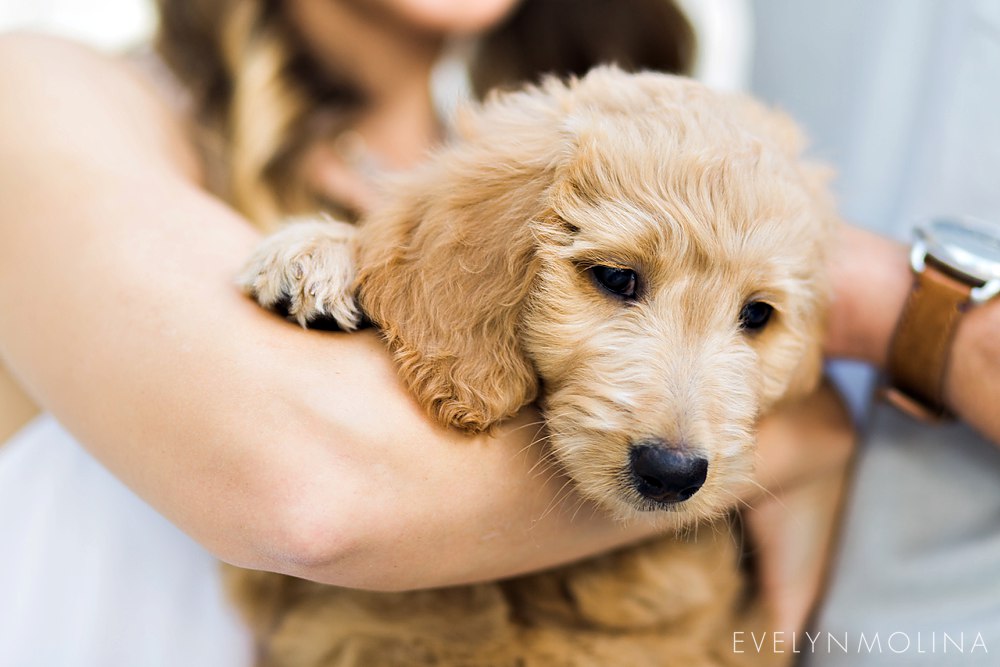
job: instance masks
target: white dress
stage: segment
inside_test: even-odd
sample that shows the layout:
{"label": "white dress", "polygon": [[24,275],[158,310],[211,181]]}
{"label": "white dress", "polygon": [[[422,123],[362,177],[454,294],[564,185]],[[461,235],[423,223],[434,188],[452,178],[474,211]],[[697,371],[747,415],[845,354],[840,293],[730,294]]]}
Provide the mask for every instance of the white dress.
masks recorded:
{"label": "white dress", "polygon": [[252,640],[223,597],[216,560],[103,469],[50,415],[39,416],[0,449],[0,667],[245,667],[252,664]]}

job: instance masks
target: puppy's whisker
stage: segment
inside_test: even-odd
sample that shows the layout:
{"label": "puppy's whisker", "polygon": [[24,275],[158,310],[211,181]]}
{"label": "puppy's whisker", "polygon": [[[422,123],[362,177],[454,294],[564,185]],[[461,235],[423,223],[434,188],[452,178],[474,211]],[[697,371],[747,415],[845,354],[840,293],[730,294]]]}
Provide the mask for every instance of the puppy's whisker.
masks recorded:
{"label": "puppy's whisker", "polygon": [[551,500],[543,511],[532,523],[532,528],[550,515],[556,508],[560,508],[564,506],[564,501],[573,493],[572,480],[567,479],[563,484],[556,492]]}
{"label": "puppy's whisker", "polygon": [[520,456],[528,454],[537,447],[541,449],[540,457],[548,456],[549,448],[546,446],[548,442],[553,436],[548,435],[543,438],[532,442],[520,448],[518,451],[514,452],[513,457],[516,458]]}
{"label": "puppy's whisker", "polygon": [[[564,472],[556,465],[549,465],[535,473],[535,478],[539,478],[547,472],[548,476],[543,481],[543,485],[547,487],[555,480],[561,477],[565,477]],[[572,481],[568,476],[567,480]]]}
{"label": "puppy's whisker", "polygon": [[[742,481],[751,485],[761,492],[763,497],[768,498],[777,502],[783,506],[784,504],[781,498],[773,491],[754,478],[750,477],[743,479]],[[746,506],[750,507],[749,502]]]}
{"label": "puppy's whisker", "polygon": [[564,473],[561,465],[554,455],[549,454],[542,457],[528,470],[528,474],[537,477],[547,472],[551,474],[545,481],[547,482],[556,476]]}
{"label": "puppy's whisker", "polygon": [[542,419],[527,423],[511,429],[510,433],[514,433],[533,427],[538,427],[538,431],[541,432],[544,428],[547,422],[543,419]]}
{"label": "puppy's whisker", "polygon": [[591,503],[588,503],[586,499],[579,495],[576,507],[570,518],[570,523],[574,523],[580,511],[580,510],[589,505],[591,509],[591,517],[599,510],[596,506]]}
{"label": "puppy's whisker", "polygon": [[732,499],[732,503],[726,503],[734,508],[740,510],[749,509],[753,506],[748,501],[729,489],[723,489],[719,491],[726,497]]}

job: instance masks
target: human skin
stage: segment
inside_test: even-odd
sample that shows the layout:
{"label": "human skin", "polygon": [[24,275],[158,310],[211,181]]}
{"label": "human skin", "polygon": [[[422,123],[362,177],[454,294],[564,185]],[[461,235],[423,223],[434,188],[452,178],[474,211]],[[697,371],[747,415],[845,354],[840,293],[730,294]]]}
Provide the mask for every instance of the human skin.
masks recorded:
{"label": "human skin", "polygon": [[[469,34],[492,27],[517,6],[517,0],[485,0],[477,3],[458,0],[349,0],[341,3],[322,0],[284,0],[283,10],[314,59],[322,67],[343,77],[344,63],[350,63],[350,82],[362,90],[366,100],[364,112],[351,119],[352,135],[362,138],[368,157],[381,168],[391,170],[407,169],[422,159],[427,151],[445,135],[427,82],[448,37]],[[303,159],[305,177],[312,188],[355,210],[366,211],[378,203],[376,189],[345,162],[334,145],[317,142]]]}
{"label": "human skin", "polygon": [[[624,529],[584,511],[574,524],[557,507],[538,523],[555,494],[546,475],[532,474],[534,450],[519,454],[533,440],[536,417],[528,411],[497,440],[471,439],[435,426],[417,408],[399,382],[387,354],[374,334],[327,335],[299,330],[259,309],[236,290],[233,277],[259,237],[248,224],[197,187],[197,166],[177,123],[150,91],[118,65],[73,46],[36,38],[7,38],[0,49],[3,97],[2,126],[20,129],[3,135],[0,182],[4,183],[0,260],[2,355],[33,396],[64,423],[114,474],[223,560],[349,585],[393,588],[444,583],[498,575],[515,562],[528,569],[572,557],[593,538],[604,548],[643,534],[641,528]],[[562,523],[566,546],[540,554],[535,537]],[[480,526],[472,556],[450,546]],[[516,531],[515,544],[504,543],[504,530]],[[51,90],[74,104],[54,104]]]}
{"label": "human skin", "polygon": [[[826,349],[829,356],[860,360],[884,369],[893,332],[912,283],[907,249],[904,245],[850,225],[841,225],[832,259],[831,268],[835,294],[827,334]],[[1000,299],[970,310],[961,319],[957,328],[945,377],[945,401],[956,416],[969,424],[994,443],[1000,443],[1000,413],[996,409],[1000,392]]]}
{"label": "human skin", "polygon": [[[653,523],[616,524],[573,494],[557,471],[537,467],[540,450],[530,445],[539,431],[539,415],[528,408],[494,438],[465,436],[436,426],[419,410],[400,383],[386,351],[373,332],[347,335],[304,331],[259,309],[234,288],[233,277],[259,236],[244,220],[199,188],[199,168],[181,125],[152,89],[120,64],[73,45],[39,37],[13,36],[0,39],[0,129],[0,184],[0,355],[31,395],[53,414],[115,475],[223,561],[341,585],[392,590],[485,580],[556,565],[654,535]],[[761,476],[770,495],[840,470],[851,445],[834,401],[821,400],[812,412],[795,411],[766,420],[761,429]],[[759,489],[739,489],[743,501],[758,499]]]}
{"label": "human skin", "polygon": [[403,18],[411,24],[432,32],[459,33],[474,33],[495,25],[518,4],[518,0],[479,0],[472,2],[465,0],[378,0],[374,2],[368,1],[368,5],[380,5],[394,14]]}

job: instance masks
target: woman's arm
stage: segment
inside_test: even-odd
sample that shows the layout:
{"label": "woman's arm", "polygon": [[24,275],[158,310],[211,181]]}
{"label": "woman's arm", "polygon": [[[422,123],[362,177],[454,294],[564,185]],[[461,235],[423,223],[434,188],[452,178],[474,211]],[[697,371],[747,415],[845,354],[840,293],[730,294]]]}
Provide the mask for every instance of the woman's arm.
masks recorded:
{"label": "woman's arm", "polygon": [[196,187],[196,165],[181,128],[158,98],[122,66],[78,47],[35,37],[6,37],[0,44],[0,185],[0,353],[24,385],[117,476],[220,558],[241,565],[271,569],[339,584],[383,588],[440,584],[505,575],[574,558],[649,534],[649,526],[621,527],[584,507],[571,522],[578,500],[569,493],[556,501],[563,480],[536,466],[534,415],[526,414],[495,440],[467,437],[434,426],[410,400],[380,342],[370,333],[345,336],[302,331],[268,314],[240,295],[232,280],[258,238],[244,221]]}
{"label": "woman's arm", "polygon": [[[31,393],[50,410],[118,477],[223,560],[350,585],[394,588],[508,574],[511,568],[539,566],[636,538],[642,529],[625,530],[585,511],[572,527],[546,471],[533,472],[535,451],[528,446],[537,430],[527,415],[496,441],[467,438],[433,426],[409,399],[379,341],[371,334],[344,336],[305,332],[272,317],[238,294],[233,276],[258,239],[248,224],[196,187],[197,168],[181,129],[155,95],[120,65],[74,46],[36,37],[7,37],[0,45],[0,157],[0,353]],[[555,510],[531,528],[551,503]]]}
{"label": "woman's arm", "polygon": [[[562,563],[652,535],[649,524],[618,525],[578,499],[557,473],[538,465],[538,416],[527,410],[494,438],[471,438],[434,426],[409,398],[381,344],[372,333],[345,335],[303,331],[263,311],[237,292],[232,279],[258,238],[246,222],[197,187],[198,167],[183,130],[157,96],[123,66],[76,46],[36,37],[0,38],[0,354],[30,393],[120,479],[221,559],[243,566],[273,570],[340,585],[385,589],[442,585],[500,577]],[[794,418],[776,421],[761,444],[769,481],[800,479],[828,467],[830,457],[802,456],[801,441],[828,452],[847,440],[841,427]]]}
{"label": "woman's arm", "polygon": [[[841,229],[833,264],[835,296],[826,349],[831,356],[859,359],[881,368],[886,364],[891,337],[912,283],[907,248],[901,244],[846,224]],[[993,441],[1000,444],[1000,412],[995,408],[1000,402],[1000,300],[995,300],[983,306],[972,309],[964,316],[957,329],[945,382],[945,400],[956,414]]]}

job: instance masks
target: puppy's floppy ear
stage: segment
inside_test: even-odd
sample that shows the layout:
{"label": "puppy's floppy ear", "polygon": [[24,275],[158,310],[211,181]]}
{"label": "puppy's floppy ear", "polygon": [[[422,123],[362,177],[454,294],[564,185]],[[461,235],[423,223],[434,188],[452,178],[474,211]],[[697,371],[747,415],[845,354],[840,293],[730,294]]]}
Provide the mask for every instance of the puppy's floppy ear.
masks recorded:
{"label": "puppy's floppy ear", "polygon": [[519,340],[520,315],[528,303],[538,266],[533,225],[545,215],[547,192],[563,153],[558,133],[552,131],[557,115],[557,94],[566,90],[551,81],[543,91],[513,94],[490,102],[484,109],[464,119],[463,140],[432,157],[426,165],[394,184],[391,202],[363,223],[359,238],[358,299],[365,314],[380,327],[400,368],[401,375],[424,408],[441,422],[472,432],[486,431],[533,400],[537,393],[537,375]]}

